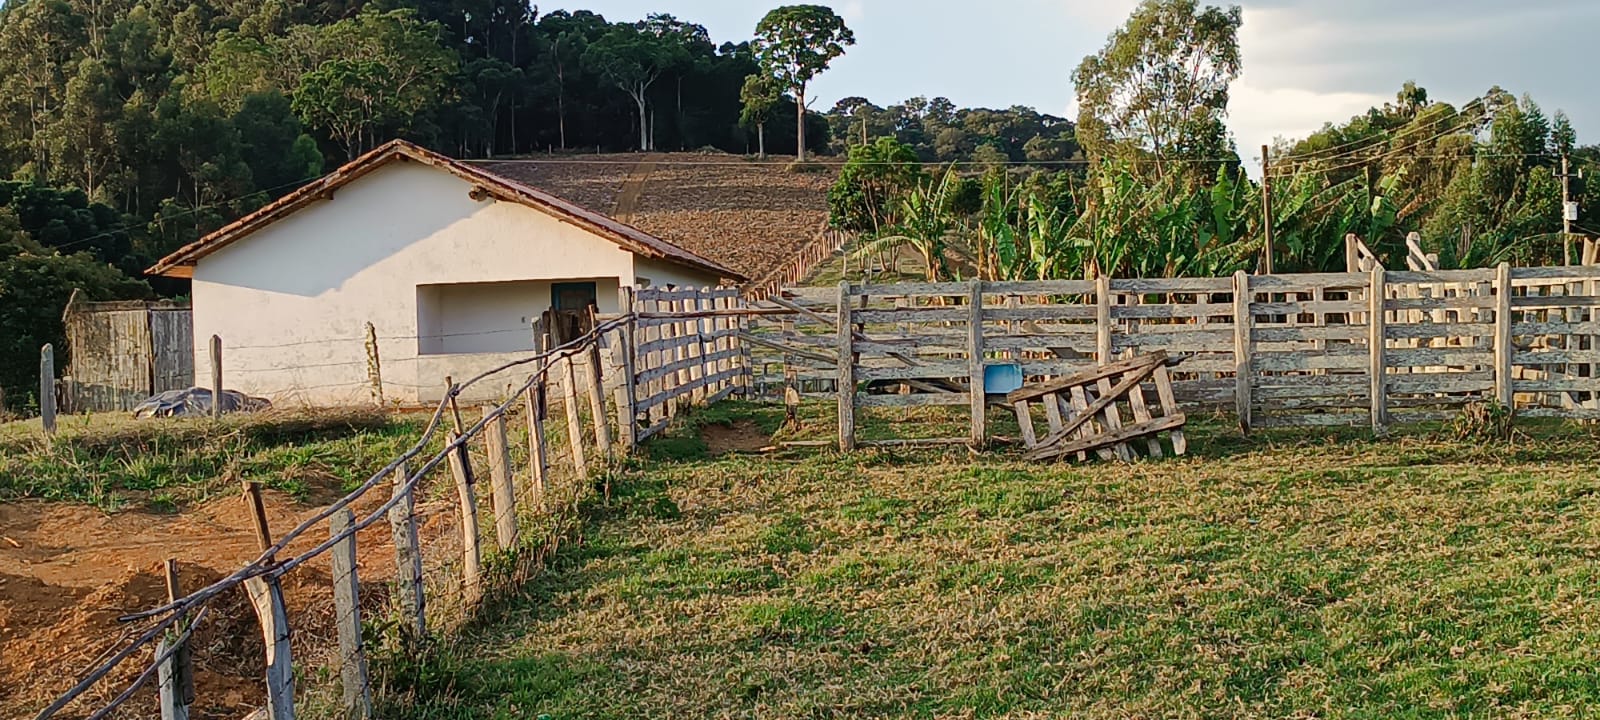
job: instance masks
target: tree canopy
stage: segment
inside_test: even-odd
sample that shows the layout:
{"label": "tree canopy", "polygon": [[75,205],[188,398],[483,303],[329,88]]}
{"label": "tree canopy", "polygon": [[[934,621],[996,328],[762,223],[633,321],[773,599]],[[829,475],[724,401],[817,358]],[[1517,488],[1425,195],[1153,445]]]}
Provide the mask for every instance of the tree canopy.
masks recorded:
{"label": "tree canopy", "polygon": [[776,8],[765,15],[756,27],[753,47],[763,70],[777,80],[783,88],[794,93],[799,117],[797,121],[797,145],[800,162],[805,160],[805,121],[807,85],[818,75],[825,70],[833,60],[843,55],[846,47],[855,44],[854,35],[841,18],[828,7],[817,5],[795,5]]}

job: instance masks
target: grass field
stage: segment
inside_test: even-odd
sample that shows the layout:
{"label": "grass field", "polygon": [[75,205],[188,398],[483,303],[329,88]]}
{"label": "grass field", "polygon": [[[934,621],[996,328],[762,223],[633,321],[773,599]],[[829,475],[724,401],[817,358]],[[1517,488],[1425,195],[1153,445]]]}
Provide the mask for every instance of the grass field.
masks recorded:
{"label": "grass field", "polygon": [[62,417],[58,436],[47,443],[36,420],[0,424],[0,502],[33,499],[89,504],[108,511],[126,508],[172,511],[207,499],[220,492],[236,493],[239,480],[255,480],[301,501],[331,500],[367,478],[367,474],[407,449],[418,438],[423,418],[352,410],[314,413],[277,412],[230,416],[217,423],[206,419],[135,420],[125,414]]}
{"label": "grass field", "polygon": [[[423,718],[850,717],[1519,717],[1580,715],[1600,700],[1600,614],[1594,590],[1600,577],[1600,500],[1592,429],[1547,424],[1505,445],[1447,441],[1427,431],[1376,442],[1350,436],[1264,435],[1245,440],[1220,421],[1190,425],[1190,457],[1132,465],[1036,466],[989,454],[711,454],[691,426],[652,446],[654,458],[622,473],[610,502],[589,505],[587,540],[563,553],[526,594],[435,659],[390,669],[394,703],[383,716]],[[778,418],[766,409],[728,404],[702,412],[697,421],[775,427]]]}

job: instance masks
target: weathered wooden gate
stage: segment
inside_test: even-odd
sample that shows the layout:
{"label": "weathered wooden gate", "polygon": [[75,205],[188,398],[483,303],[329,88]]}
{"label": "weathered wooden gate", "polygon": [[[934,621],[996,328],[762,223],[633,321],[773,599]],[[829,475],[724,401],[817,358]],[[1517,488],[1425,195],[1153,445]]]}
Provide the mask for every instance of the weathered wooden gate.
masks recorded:
{"label": "weathered wooden gate", "polygon": [[65,412],[101,412],[130,410],[146,397],[166,390],[187,388],[194,384],[194,364],[192,315],[189,303],[170,301],[79,302],[75,295],[64,314],[70,365],[62,379],[61,398]]}

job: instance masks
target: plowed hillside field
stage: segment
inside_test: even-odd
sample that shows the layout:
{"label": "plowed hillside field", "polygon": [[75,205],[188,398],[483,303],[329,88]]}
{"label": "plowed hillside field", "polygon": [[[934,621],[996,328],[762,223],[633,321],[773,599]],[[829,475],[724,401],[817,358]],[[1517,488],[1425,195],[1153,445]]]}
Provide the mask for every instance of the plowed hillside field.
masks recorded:
{"label": "plowed hillside field", "polygon": [[772,271],[821,230],[827,218],[826,192],[837,176],[838,166],[829,164],[814,172],[791,172],[788,158],[755,161],[729,155],[655,153],[538,157],[483,163],[484,169],[610,215],[756,279]]}

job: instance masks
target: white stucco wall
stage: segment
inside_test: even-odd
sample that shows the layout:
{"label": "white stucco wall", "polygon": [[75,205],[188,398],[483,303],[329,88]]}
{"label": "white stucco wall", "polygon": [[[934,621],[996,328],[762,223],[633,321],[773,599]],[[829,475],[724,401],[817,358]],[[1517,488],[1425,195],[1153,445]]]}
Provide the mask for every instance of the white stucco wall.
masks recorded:
{"label": "white stucco wall", "polygon": [[[468,355],[423,355],[419,338],[427,324],[448,332],[453,323],[471,327],[528,322],[549,305],[549,282],[484,291],[485,305],[475,309],[426,308],[427,287],[453,283],[511,283],[599,279],[598,300],[602,312],[616,312],[616,289],[620,283],[633,284],[635,257],[612,243],[531,208],[507,202],[470,199],[470,185],[448,173],[415,163],[394,162],[341,188],[332,199],[309,206],[199,260],[192,286],[198,376],[208,376],[210,335],[224,338],[225,385],[285,405],[335,405],[369,402],[364,323],[375,324],[387,399],[428,403],[441,398],[445,374],[460,379],[526,353],[521,344],[441,347],[490,351]],[[716,282],[689,270],[665,264],[651,270],[661,277],[675,272],[697,285]],[[531,303],[524,312],[516,307],[519,295]]]}

